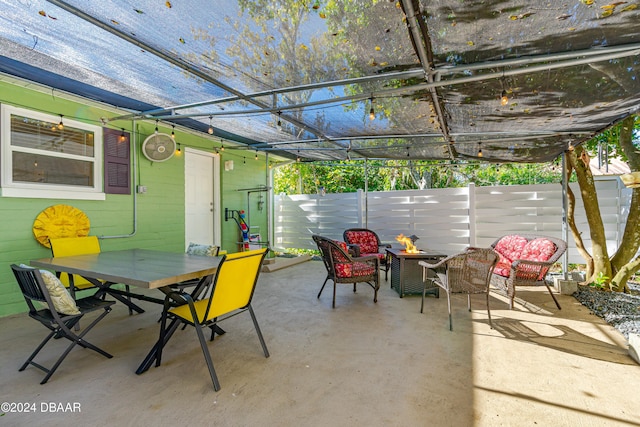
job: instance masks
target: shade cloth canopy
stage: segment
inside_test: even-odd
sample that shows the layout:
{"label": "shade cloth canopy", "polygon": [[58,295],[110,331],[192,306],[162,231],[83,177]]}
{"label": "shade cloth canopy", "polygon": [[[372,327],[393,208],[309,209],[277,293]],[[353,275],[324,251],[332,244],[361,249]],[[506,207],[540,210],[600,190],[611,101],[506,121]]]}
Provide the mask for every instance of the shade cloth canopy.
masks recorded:
{"label": "shade cloth canopy", "polygon": [[294,1],[240,0],[138,1],[112,0],[0,0],[0,72],[104,102],[132,112],[124,118],[159,120],[201,131],[205,137],[235,141],[241,149],[266,151],[281,156],[313,161],[352,159],[415,159],[452,160],[479,159],[498,162],[542,162],[554,159],[571,144],[576,145],[637,111],[640,104],[640,8],[637,2],[601,2],[590,0],[551,2],[428,0],[322,0]]}

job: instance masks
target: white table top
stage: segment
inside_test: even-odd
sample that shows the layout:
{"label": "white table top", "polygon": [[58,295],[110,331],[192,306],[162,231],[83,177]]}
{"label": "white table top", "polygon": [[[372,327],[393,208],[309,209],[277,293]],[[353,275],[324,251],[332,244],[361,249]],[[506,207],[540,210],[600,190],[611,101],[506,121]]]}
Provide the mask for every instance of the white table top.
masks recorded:
{"label": "white table top", "polygon": [[44,258],[30,261],[31,266],[79,275],[84,277],[104,280],[115,283],[120,283],[145,288],[153,289],[192,279],[197,279],[215,273],[220,262],[221,257],[200,256],[141,249],[131,249],[126,250],[103,252],[98,254]]}

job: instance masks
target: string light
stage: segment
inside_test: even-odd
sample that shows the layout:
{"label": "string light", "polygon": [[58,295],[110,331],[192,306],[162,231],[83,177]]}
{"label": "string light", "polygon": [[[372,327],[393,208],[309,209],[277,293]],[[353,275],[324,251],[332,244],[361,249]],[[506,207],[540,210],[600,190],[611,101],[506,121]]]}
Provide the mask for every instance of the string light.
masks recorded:
{"label": "string light", "polygon": [[175,125],[172,125],[172,127],[171,138],[175,140]]}
{"label": "string light", "polygon": [[300,155],[300,151],[298,148],[296,162],[300,162],[301,160]]}
{"label": "string light", "polygon": [[502,104],[504,106],[508,104],[509,100],[506,90],[503,90],[501,94],[501,99],[500,97],[501,102],[501,106]]}
{"label": "string light", "polygon": [[124,128],[121,128],[120,142],[124,142],[126,139],[125,133],[124,132]]}
{"label": "string light", "polygon": [[176,155],[180,155],[181,153],[181,147],[179,143],[177,145],[176,151]]}
{"label": "string light", "polygon": [[221,144],[220,151],[224,151],[225,150],[222,138],[220,142],[221,142]]}
{"label": "string light", "polygon": [[246,164],[246,157],[243,156],[243,164]]}
{"label": "string light", "polygon": [[479,142],[478,145],[478,150],[477,157],[483,157],[482,149],[481,146],[481,142]]}
{"label": "string light", "polygon": [[504,68],[502,76],[501,81],[502,90],[500,100],[502,106],[508,105],[509,99],[507,95],[507,91],[505,89],[505,81]]}
{"label": "string light", "polygon": [[159,131],[158,128],[158,119],[156,119],[155,134],[157,135]]}
{"label": "string light", "polygon": [[258,151],[256,148],[255,160],[258,160]]}
{"label": "string light", "polygon": [[207,131],[211,136],[214,132],[214,130],[212,124],[212,115],[210,115],[209,118],[209,127]]}
{"label": "string light", "polygon": [[374,102],[374,98],[372,97],[371,96],[370,101],[371,107],[369,113],[369,118],[372,122],[375,118],[375,111],[373,106]]}
{"label": "string light", "polygon": [[282,131],[281,115],[281,111],[277,111],[278,117],[276,125],[278,130],[281,131]]}
{"label": "string light", "polygon": [[60,121],[58,125],[57,124],[57,129],[59,130],[63,130],[64,128],[63,120],[63,116],[64,115],[60,114]]}

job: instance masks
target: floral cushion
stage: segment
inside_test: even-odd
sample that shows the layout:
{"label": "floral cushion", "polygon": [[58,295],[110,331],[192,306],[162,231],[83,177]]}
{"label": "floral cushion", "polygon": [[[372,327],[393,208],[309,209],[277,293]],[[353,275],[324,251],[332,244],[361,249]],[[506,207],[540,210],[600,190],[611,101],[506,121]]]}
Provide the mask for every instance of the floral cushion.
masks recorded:
{"label": "floral cushion", "polygon": [[369,276],[375,273],[375,268],[370,265],[365,263],[356,262],[354,263],[341,263],[335,264],[336,276],[342,278],[349,278],[354,277]]}
{"label": "floral cushion", "polygon": [[502,255],[503,254],[498,253],[499,257],[498,261],[495,266],[493,271],[494,273],[503,277],[507,277],[510,275],[511,261],[510,261]]}
{"label": "floral cushion", "polygon": [[[512,262],[518,259],[543,262],[549,260],[557,250],[556,244],[545,238],[537,238],[527,241],[524,237],[516,235],[511,235],[503,237],[496,245],[495,249],[499,256],[499,259],[494,269],[494,273],[504,277],[509,277]],[[538,280],[543,280],[549,268],[544,268],[539,275]]]}
{"label": "floral cushion", "polygon": [[186,253],[190,255],[213,256],[217,256],[219,251],[219,247],[214,245],[208,245],[198,244],[190,242]]}
{"label": "floral cushion", "polygon": [[[525,246],[521,255],[521,259],[544,262],[549,260],[557,250],[557,248],[554,243],[547,239],[543,238],[537,238],[528,242],[526,246]],[[548,268],[543,268],[537,280],[542,280],[546,275]]]}
{"label": "floral cushion", "polygon": [[521,254],[520,259],[535,261],[539,261],[543,262],[549,260],[553,256],[557,249],[554,243],[549,240],[545,238],[537,238],[528,242],[523,249]]}
{"label": "floral cushion", "polygon": [[[337,250],[332,250],[332,256],[334,260],[338,263],[345,262],[349,262],[350,260]],[[334,244],[335,242],[344,252],[348,254],[348,247],[346,243],[341,241],[334,240]]]}
{"label": "floral cushion", "polygon": [[523,250],[527,243],[527,238],[517,235],[508,235],[501,238],[495,247],[495,251],[499,253],[502,256],[500,262],[504,257],[511,265],[511,262],[517,259],[521,259],[521,254]]}
{"label": "floral cushion", "polygon": [[[46,270],[40,270],[40,273],[48,291],[55,309],[59,313],[67,315],[76,315],[81,314],[74,300],[58,278],[52,273]],[[22,263],[19,267],[28,268],[32,268]]]}
{"label": "floral cushion", "polygon": [[370,232],[362,231],[347,231],[345,236],[350,244],[358,244],[360,248],[360,252],[361,256],[367,254],[378,253],[378,243],[375,235]]}

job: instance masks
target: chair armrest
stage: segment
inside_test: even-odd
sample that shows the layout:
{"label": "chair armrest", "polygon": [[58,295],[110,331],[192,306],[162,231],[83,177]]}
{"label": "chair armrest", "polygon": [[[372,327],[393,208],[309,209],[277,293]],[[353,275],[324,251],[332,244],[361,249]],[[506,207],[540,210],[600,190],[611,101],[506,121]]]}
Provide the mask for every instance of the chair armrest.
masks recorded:
{"label": "chair armrest", "polygon": [[347,244],[347,245],[349,252],[352,256],[359,257],[360,255],[360,246],[357,244]]}
{"label": "chair armrest", "polygon": [[392,244],[388,243],[383,243],[379,244],[379,247],[382,248],[391,248],[392,246]]}
{"label": "chair armrest", "polygon": [[544,279],[543,275],[543,271],[550,268],[554,262],[543,261],[519,260],[514,261],[511,265],[510,271],[509,280],[514,282],[516,284],[525,284],[527,283],[534,284],[539,281]]}
{"label": "chair armrest", "polygon": [[511,264],[511,268],[512,270],[516,270],[521,266],[540,266],[542,267],[549,266],[553,265],[553,262],[545,261],[541,261],[525,260],[517,259]]}
{"label": "chair armrest", "polygon": [[368,263],[374,261],[377,269],[379,266],[379,258],[375,255],[366,255],[368,256],[355,257],[351,257],[352,261],[357,262]]}
{"label": "chair armrest", "polygon": [[436,263],[434,264],[429,263],[425,261],[418,261],[418,264],[423,267],[430,269],[435,269],[440,268],[444,266],[453,258],[457,256],[459,256],[459,254],[455,254],[442,259]]}

